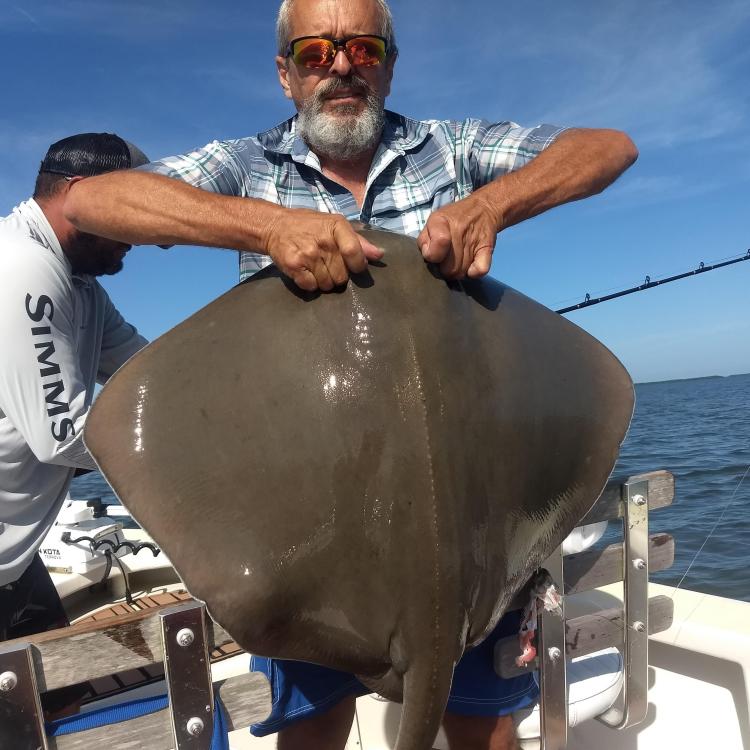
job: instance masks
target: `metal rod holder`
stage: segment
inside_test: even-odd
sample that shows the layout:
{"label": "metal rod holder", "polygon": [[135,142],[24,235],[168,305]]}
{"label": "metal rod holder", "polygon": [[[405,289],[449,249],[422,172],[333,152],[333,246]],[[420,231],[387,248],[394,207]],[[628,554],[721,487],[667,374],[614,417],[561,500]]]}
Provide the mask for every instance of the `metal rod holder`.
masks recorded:
{"label": "metal rod holder", "polygon": [[649,484],[646,480],[625,483],[623,487],[624,575],[624,677],[621,706],[615,706],[600,716],[599,720],[611,727],[620,730],[642,722],[646,717],[648,706],[648,571],[648,502]]}
{"label": "metal rod holder", "polygon": [[214,718],[214,702],[207,643],[206,616],[204,604],[192,602],[165,609],[160,615],[164,648],[165,677],[167,682],[175,750],[210,750]]}
{"label": "metal rod holder", "polygon": [[[540,724],[541,750],[564,750],[567,745],[568,719],[568,703],[566,669],[565,620],[564,610],[560,613],[543,610],[539,618],[538,651],[540,688]],[[564,584],[562,547],[558,547],[543,565],[552,578],[560,594],[564,593]],[[564,596],[560,605],[564,609]]]}
{"label": "metal rod holder", "polygon": [[4,648],[0,643],[0,748],[13,748],[13,750],[48,750],[43,718],[31,647],[27,644],[19,644]]}

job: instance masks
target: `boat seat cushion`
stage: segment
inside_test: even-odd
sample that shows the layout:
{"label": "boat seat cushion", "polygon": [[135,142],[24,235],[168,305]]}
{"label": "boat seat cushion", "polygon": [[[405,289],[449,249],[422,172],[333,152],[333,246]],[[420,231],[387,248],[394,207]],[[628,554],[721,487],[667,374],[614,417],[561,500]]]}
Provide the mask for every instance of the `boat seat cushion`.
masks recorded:
{"label": "boat seat cushion", "polygon": [[[623,659],[617,648],[612,647],[587,655],[577,657],[568,662],[567,667],[569,727],[573,727],[585,721],[601,715],[615,703],[623,684]],[[540,738],[540,722],[539,704],[513,713],[519,740]],[[538,680],[537,672],[534,678]]]}
{"label": "boat seat cushion", "polygon": [[575,528],[562,543],[562,552],[563,556],[580,553],[591,547],[602,538],[608,527],[608,521],[602,521],[596,523],[583,525]]}

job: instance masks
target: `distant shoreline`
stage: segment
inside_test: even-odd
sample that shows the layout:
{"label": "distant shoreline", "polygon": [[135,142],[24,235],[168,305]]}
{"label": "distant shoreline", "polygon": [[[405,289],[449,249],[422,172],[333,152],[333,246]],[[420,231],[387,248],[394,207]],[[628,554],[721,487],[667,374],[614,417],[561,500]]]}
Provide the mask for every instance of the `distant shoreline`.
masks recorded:
{"label": "distant shoreline", "polygon": [[726,376],[718,375],[713,375],[685,378],[678,378],[653,381],[646,381],[636,382],[635,385],[647,385],[668,383],[696,381],[720,379],[726,379],[736,377],[742,377],[750,375],[750,373],[738,373]]}

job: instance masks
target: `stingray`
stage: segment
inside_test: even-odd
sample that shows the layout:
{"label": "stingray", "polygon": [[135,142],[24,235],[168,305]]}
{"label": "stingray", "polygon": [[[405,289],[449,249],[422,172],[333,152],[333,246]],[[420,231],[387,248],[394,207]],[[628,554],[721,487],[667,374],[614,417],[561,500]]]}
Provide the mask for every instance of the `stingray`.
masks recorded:
{"label": "stingray", "polygon": [[612,470],[633,411],[633,384],[619,361],[593,336],[541,305],[491,278],[448,283],[423,260],[412,238],[359,226],[359,231],[385,251],[384,257],[336,293],[304,294],[272,267],[231,290],[146,347],[117,372],[96,400],[85,429],[85,442],[120,500],[166,552],[188,589],[245,650],[261,655],[303,660],[354,673],[377,692],[404,703],[397,750],[425,750],[432,746],[449,693],[454,665],[464,652],[489,634],[514,596],[598,498]]}

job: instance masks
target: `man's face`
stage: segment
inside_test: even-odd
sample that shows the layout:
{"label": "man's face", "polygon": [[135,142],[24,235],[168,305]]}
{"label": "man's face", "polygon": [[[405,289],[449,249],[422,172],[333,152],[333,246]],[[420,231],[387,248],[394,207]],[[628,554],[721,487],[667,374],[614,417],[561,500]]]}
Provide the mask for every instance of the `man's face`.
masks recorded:
{"label": "man's face", "polygon": [[84,273],[96,276],[117,274],[123,267],[123,261],[126,253],[131,249],[131,245],[100,237],[76,230],[66,244],[65,253],[71,263],[73,273]]}
{"label": "man's face", "polygon": [[[300,128],[315,150],[330,151],[342,157],[341,148],[357,151],[358,144],[364,148],[368,132],[377,129],[374,139],[379,139],[384,101],[389,92],[395,58],[389,56],[383,64],[371,66],[352,66],[344,52],[339,50],[330,68],[307,68],[297,65],[290,58],[276,57],[280,81],[286,96],[293,100],[301,116]],[[381,18],[377,4],[371,0],[297,0],[292,7],[290,22],[290,40],[304,36],[324,36],[330,38],[340,38],[381,33]],[[320,149],[315,148],[316,140],[320,140]],[[355,128],[363,132],[354,134]],[[357,155],[344,153],[344,157]]]}

